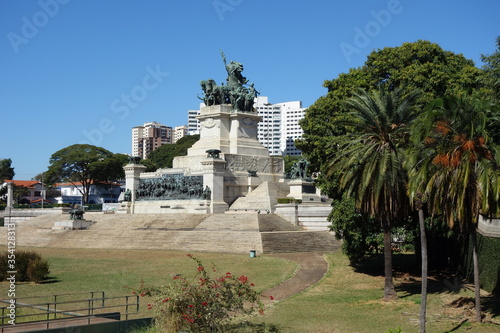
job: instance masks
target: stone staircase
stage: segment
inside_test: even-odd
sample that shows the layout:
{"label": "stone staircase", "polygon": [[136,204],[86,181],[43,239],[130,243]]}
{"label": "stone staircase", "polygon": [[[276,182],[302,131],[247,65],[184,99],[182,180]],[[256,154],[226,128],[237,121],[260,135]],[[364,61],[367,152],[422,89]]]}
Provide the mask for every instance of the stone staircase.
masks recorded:
{"label": "stone staircase", "polygon": [[288,186],[284,183],[269,182],[265,181],[258,186],[250,193],[244,197],[240,197],[231,205],[230,210],[251,210],[265,212],[274,212],[277,202],[277,198],[284,198],[289,192]]}
{"label": "stone staircase", "polygon": [[340,249],[341,244],[332,233],[327,232],[303,231],[283,231],[279,232],[262,232],[261,235],[264,251],[266,253],[302,252],[331,252]]}
{"label": "stone staircase", "polygon": [[[95,222],[86,230],[52,230],[53,223],[68,217],[54,216],[42,216],[18,223],[16,230],[16,245],[21,246],[65,248],[159,249],[170,250],[245,253],[255,249],[258,253],[320,251],[329,251],[337,249],[338,243],[330,233],[304,231],[274,214],[258,214],[254,212],[229,212],[225,214],[118,214],[86,213],[85,219]],[[7,245],[7,228],[0,228],[0,245]]]}

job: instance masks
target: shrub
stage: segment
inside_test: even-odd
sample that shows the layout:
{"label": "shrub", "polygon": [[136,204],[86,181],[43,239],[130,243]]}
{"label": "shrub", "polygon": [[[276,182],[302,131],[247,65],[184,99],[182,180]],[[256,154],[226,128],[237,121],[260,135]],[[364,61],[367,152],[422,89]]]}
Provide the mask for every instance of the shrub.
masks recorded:
{"label": "shrub", "polygon": [[18,251],[10,253],[7,251],[0,256],[0,281],[4,281],[8,276],[7,271],[17,271],[16,278],[16,282],[34,282],[39,283],[46,279],[50,272],[48,262],[42,258],[39,254],[33,251]]}
{"label": "shrub", "polygon": [[[263,305],[260,299],[260,293],[256,292],[246,276],[238,276],[229,272],[216,278],[210,276],[200,260],[192,256],[187,255],[198,264],[195,279],[192,283],[182,276],[175,276],[171,282],[163,287],[141,288],[133,293],[138,293],[142,296],[150,296],[154,299],[147,309],[153,310],[156,327],[162,332],[177,332],[182,329],[192,332],[221,332],[237,314],[250,314],[257,310],[262,314],[264,313]],[[211,271],[216,272],[215,266]]]}
{"label": "shrub", "polygon": [[49,273],[50,273],[49,266],[47,261],[40,258],[36,258],[38,259],[32,260],[29,262],[27,270],[27,274],[29,281],[31,281],[36,283],[40,283],[41,282],[47,278]]}

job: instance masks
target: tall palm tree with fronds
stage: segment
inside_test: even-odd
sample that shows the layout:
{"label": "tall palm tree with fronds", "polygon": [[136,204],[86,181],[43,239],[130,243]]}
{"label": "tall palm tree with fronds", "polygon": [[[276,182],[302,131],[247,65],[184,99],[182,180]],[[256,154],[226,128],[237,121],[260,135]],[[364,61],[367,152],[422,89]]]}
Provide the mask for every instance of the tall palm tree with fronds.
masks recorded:
{"label": "tall palm tree with fronds", "polygon": [[488,132],[488,123],[494,117],[489,102],[470,97],[451,97],[435,101],[427,111],[414,124],[412,131],[412,141],[422,149],[419,159],[410,173],[410,188],[425,194],[428,199],[428,207],[432,215],[443,215],[451,229],[458,221],[458,228],[463,232],[470,235],[473,253],[476,316],[476,322],[481,322],[480,290],[476,233],[479,214],[495,214],[499,213],[500,187],[500,151],[498,146],[492,141]]}
{"label": "tall palm tree with fronds", "polygon": [[409,140],[409,131],[411,122],[416,118],[417,114],[412,105],[418,94],[414,93],[406,96],[402,96],[402,90],[398,89],[388,91],[381,87],[377,91],[369,92],[362,89],[346,102],[350,111],[344,119],[337,119],[334,125],[345,126],[350,129],[349,133],[339,138],[336,142],[336,147],[331,147],[334,152],[331,157],[328,166],[328,173],[338,175],[339,186],[340,190],[355,198],[356,206],[360,211],[366,213],[380,222],[384,235],[384,257],[385,275],[384,300],[389,300],[397,297],[393,283],[392,272],[391,230],[396,220],[405,219],[409,214],[409,202],[406,190],[408,176],[403,166],[405,148]]}

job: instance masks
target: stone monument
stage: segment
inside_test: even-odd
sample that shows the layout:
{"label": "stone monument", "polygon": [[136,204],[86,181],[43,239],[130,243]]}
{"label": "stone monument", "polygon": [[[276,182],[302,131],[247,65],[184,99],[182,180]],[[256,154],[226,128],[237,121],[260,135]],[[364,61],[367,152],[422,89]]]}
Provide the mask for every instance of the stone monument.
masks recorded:
{"label": "stone monument", "polygon": [[54,223],[52,229],[57,230],[79,230],[88,229],[93,222],[84,219],[83,214],[84,216],[84,211],[78,208],[74,208],[69,211],[69,219],[65,221],[58,221]]}
{"label": "stone monument", "polygon": [[314,184],[313,180],[309,176],[307,170],[309,162],[303,158],[302,158],[293,164],[292,169],[290,175],[289,175],[291,179],[288,183],[290,187],[290,192],[286,197],[302,200],[302,202],[321,202],[321,196],[317,193],[318,191]]}
{"label": "stone monument", "polygon": [[[126,187],[131,193],[129,205],[131,213],[224,213],[236,199],[246,196],[254,188],[265,182],[277,183],[283,177],[284,163],[282,158],[271,157],[268,150],[257,140],[257,124],[262,120],[253,107],[254,100],[258,93],[252,84],[242,75],[243,65],[236,61],[227,62],[225,54],[221,51],[222,59],[227,73],[226,84],[217,85],[213,79],[201,81],[203,97],[199,97],[206,104],[201,109],[198,118],[201,125],[200,138],[188,151],[187,156],[174,157],[172,169],[161,169],[151,173],[144,172],[146,168],[135,159],[131,159],[129,163],[124,167],[126,175]],[[250,179],[248,170],[252,171]]]}

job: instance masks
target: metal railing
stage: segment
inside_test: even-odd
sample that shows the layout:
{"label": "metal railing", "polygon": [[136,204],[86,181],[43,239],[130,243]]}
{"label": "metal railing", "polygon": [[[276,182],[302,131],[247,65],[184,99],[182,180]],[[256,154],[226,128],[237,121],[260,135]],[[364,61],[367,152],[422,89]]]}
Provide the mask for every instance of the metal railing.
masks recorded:
{"label": "metal railing", "polygon": [[130,315],[139,313],[139,295],[133,295],[109,297],[105,297],[105,291],[92,291],[92,292],[26,297],[5,300],[0,300],[1,303],[6,303],[10,305],[0,307],[0,314],[1,332],[8,331],[9,326],[30,325],[42,325],[48,330],[52,324],[59,323],[63,320],[81,319],[80,325],[84,323],[90,324],[98,318],[104,318],[118,320],[124,319],[128,320]]}

